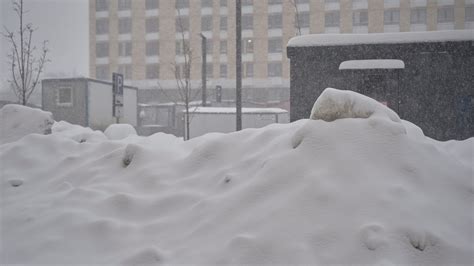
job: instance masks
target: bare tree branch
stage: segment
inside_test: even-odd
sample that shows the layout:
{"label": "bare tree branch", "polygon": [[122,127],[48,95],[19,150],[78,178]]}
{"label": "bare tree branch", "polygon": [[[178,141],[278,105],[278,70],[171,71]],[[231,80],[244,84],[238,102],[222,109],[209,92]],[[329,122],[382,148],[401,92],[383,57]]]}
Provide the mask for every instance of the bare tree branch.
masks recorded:
{"label": "bare tree branch", "polygon": [[47,47],[47,41],[43,41],[43,47],[39,55],[35,56],[36,47],[33,44],[33,33],[36,30],[31,23],[24,24],[24,15],[29,12],[24,10],[24,5],[23,0],[14,0],[12,9],[16,14],[19,20],[18,35],[4,27],[4,32],[2,35],[7,39],[11,46],[11,54],[7,55],[10,60],[11,70],[11,79],[9,82],[11,87],[21,104],[26,105],[31,95],[35,90],[39,82],[39,79],[44,69],[45,64],[50,61],[47,57],[49,51]]}

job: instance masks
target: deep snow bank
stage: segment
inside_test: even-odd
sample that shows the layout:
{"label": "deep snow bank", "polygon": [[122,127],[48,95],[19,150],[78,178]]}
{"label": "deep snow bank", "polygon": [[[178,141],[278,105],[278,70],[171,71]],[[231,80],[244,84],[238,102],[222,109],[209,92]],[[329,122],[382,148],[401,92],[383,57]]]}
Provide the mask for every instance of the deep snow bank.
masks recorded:
{"label": "deep snow bank", "polygon": [[[388,115],[369,115],[367,119],[304,120],[284,125],[280,124],[228,134],[210,134],[185,142],[166,134],[156,134],[147,138],[127,138],[119,141],[81,142],[54,133],[48,136],[30,135],[16,142],[0,146],[0,161],[4,163],[0,186],[2,191],[2,243],[0,257],[4,263],[50,264],[91,263],[168,265],[186,263],[209,265],[238,264],[307,264],[316,265],[339,264],[423,264],[427,265],[470,264],[474,254],[472,204],[474,197],[472,164],[464,163],[473,157],[464,146],[473,144],[473,139],[454,143],[440,143],[423,137],[414,124],[394,122]],[[366,98],[351,93],[351,100],[356,107]]]}
{"label": "deep snow bank", "polygon": [[47,134],[51,133],[51,128],[54,122],[51,112],[47,112],[37,109],[15,104],[7,104],[0,109],[0,144],[15,141],[29,134]]}

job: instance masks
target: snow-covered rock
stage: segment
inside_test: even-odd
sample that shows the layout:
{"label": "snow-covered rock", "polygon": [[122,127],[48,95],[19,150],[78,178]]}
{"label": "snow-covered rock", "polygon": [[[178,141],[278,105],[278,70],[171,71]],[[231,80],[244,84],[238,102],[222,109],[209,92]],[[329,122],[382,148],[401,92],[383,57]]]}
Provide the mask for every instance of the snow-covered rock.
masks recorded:
{"label": "snow-covered rock", "polygon": [[329,122],[339,119],[346,118],[361,118],[378,117],[387,118],[394,122],[401,122],[399,117],[395,112],[384,105],[371,98],[355,92],[346,90],[339,90],[331,88],[326,88],[318,98],[312,108],[310,119],[316,120],[320,119]]}
{"label": "snow-covered rock", "polygon": [[137,133],[134,127],[128,124],[111,124],[111,125],[107,127],[104,133],[110,141],[111,140],[121,140],[126,138],[132,135],[132,136],[136,136],[138,134]]}
{"label": "snow-covered rock", "polygon": [[277,124],[258,129],[249,129],[229,134],[208,134],[186,142],[162,133],[145,138],[126,138],[120,141],[103,141],[84,145],[58,135],[31,135],[11,144],[0,146],[1,175],[0,179],[2,240],[0,250],[1,262],[7,264],[40,264],[177,265],[181,264],[208,265],[246,264],[250,265],[303,264],[311,265],[348,264],[373,265],[472,265],[474,251],[472,203],[474,198],[473,172],[472,155],[473,140],[441,143],[426,138],[413,125],[395,122],[391,113],[376,107],[361,107],[361,97],[350,94],[350,103],[357,107],[335,117],[358,117],[354,119],[302,120],[289,124]]}
{"label": "snow-covered rock", "polygon": [[13,142],[27,135],[35,133],[38,134],[47,134],[51,133],[51,128],[54,122],[51,112],[46,112],[39,109],[29,107],[15,104],[7,104],[0,109],[0,144],[11,142]]}

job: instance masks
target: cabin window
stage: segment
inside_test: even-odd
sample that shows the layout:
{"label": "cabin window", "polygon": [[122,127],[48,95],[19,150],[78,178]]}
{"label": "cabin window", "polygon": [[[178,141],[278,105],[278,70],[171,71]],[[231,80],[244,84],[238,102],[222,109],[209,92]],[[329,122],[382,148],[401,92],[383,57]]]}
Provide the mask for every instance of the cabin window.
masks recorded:
{"label": "cabin window", "polygon": [[61,87],[57,89],[56,94],[56,101],[58,106],[72,106],[73,102],[73,97],[72,88],[70,87]]}

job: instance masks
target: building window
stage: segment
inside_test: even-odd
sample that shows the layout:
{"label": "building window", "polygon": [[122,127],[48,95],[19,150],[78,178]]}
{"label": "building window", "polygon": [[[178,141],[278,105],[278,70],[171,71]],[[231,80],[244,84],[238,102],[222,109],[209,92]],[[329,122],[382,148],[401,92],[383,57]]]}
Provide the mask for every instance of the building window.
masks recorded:
{"label": "building window", "polygon": [[213,76],[213,64],[211,63],[207,63],[206,66],[206,77],[208,78],[212,78]]}
{"label": "building window", "polygon": [[253,4],[253,0],[242,0],[241,3],[242,6],[252,6]]}
{"label": "building window", "polygon": [[108,57],[109,55],[109,43],[107,42],[98,42],[100,43],[96,43],[96,57],[99,58]]}
{"label": "building window", "polygon": [[249,30],[253,29],[253,15],[251,14],[244,14],[243,16],[242,14],[242,19],[241,21],[242,25],[242,29],[245,30]]}
{"label": "building window", "polygon": [[244,78],[252,78],[254,76],[253,63],[251,62],[245,62],[244,65]]}
{"label": "building window", "polygon": [[189,0],[176,0],[176,8],[180,9],[189,8]]}
{"label": "building window", "polygon": [[159,42],[158,40],[154,40],[152,41],[147,41],[146,44],[146,55],[149,56],[158,56],[159,54]]}
{"label": "building window", "polygon": [[126,79],[131,79],[132,77],[132,69],[130,64],[126,64],[128,65],[119,65],[118,70],[119,73],[123,74],[125,80]]}
{"label": "building window", "polygon": [[212,54],[213,48],[213,40],[211,39],[206,39],[206,53],[208,54]]}
{"label": "building window", "polygon": [[282,47],[282,39],[280,38],[271,38],[269,39],[268,40],[268,52],[271,53],[281,53],[283,48]]}
{"label": "building window", "polygon": [[176,43],[176,55],[184,55],[184,54],[188,49],[189,45],[189,41],[188,40],[182,41],[184,40],[177,40]]}
{"label": "building window", "polygon": [[353,26],[367,26],[368,24],[368,11],[366,10],[354,10],[353,13]]}
{"label": "building window", "polygon": [[130,17],[125,17],[127,18],[119,18],[118,23],[119,21],[119,34],[126,34],[131,33],[132,27],[132,21]]}
{"label": "building window", "polygon": [[159,32],[159,18],[157,17],[148,17],[150,18],[146,18],[146,32],[149,33],[154,33]]}
{"label": "building window", "polygon": [[271,5],[273,5],[282,4],[282,0],[268,0],[268,4]]}
{"label": "building window", "polygon": [[221,40],[220,43],[220,54],[227,54],[227,41],[225,40]]}
{"label": "building window", "polygon": [[220,30],[222,31],[226,31],[227,29],[227,16],[221,16],[220,19]]}
{"label": "building window", "polygon": [[159,79],[159,64],[150,64],[146,66],[146,78],[149,79]]}
{"label": "building window", "polygon": [[427,13],[426,12],[426,8],[422,7],[418,8],[412,8],[410,14],[411,12],[411,24],[426,24]]}
{"label": "building window", "polygon": [[123,57],[127,57],[131,56],[132,52],[132,42],[128,41],[126,42],[119,42],[119,56]]}
{"label": "building window", "polygon": [[242,41],[242,53],[245,54],[249,53],[253,53],[253,39],[249,38],[244,38]]}
{"label": "building window", "polygon": [[392,9],[390,10],[385,10],[384,13],[384,24],[387,25],[398,25],[400,22],[400,11],[398,10]]}
{"label": "building window", "polygon": [[465,21],[474,21],[474,6],[466,6],[465,9]]}
{"label": "building window", "polygon": [[109,22],[108,18],[101,18],[96,20],[96,34],[108,34],[109,30]]}
{"label": "building window", "polygon": [[96,78],[102,80],[108,80],[110,78],[109,75],[109,66],[107,65],[97,65],[96,68]]}
{"label": "building window", "polygon": [[72,106],[73,102],[73,92],[71,87],[61,87],[57,89],[56,94],[56,102],[58,106]]}
{"label": "building window", "polygon": [[96,0],[96,11],[108,11],[108,0]]}
{"label": "building window", "polygon": [[130,10],[131,8],[131,0],[119,0],[118,3],[118,8],[119,12],[121,10]]}
{"label": "building window", "polygon": [[220,78],[227,78],[227,64],[220,64]]}
{"label": "building window", "polygon": [[[309,4],[309,1],[311,0],[296,0],[296,4]],[[340,0],[336,0],[338,1]]]}
{"label": "building window", "polygon": [[227,0],[220,0],[220,6],[223,7],[227,7]]}
{"label": "building window", "polygon": [[271,62],[269,63],[268,64],[268,77],[281,77],[282,75],[282,66],[281,62]]}
{"label": "building window", "polygon": [[325,3],[339,3],[339,0],[325,0]]}
{"label": "building window", "polygon": [[176,31],[179,32],[184,32],[189,31],[189,17],[185,16],[180,16],[176,18]]}
{"label": "building window", "polygon": [[212,23],[213,21],[212,16],[202,16],[201,19],[201,30],[204,31],[211,31],[212,29]]}
{"label": "building window", "polygon": [[212,9],[213,4],[213,0],[201,0],[201,8],[211,7]]}
{"label": "building window", "polygon": [[438,15],[437,19],[438,23],[444,23],[453,22],[454,20],[454,8],[451,6],[447,6],[445,7],[439,7],[438,11]]}
{"label": "building window", "polygon": [[275,13],[273,14],[269,14],[268,19],[268,28],[271,29],[281,29],[282,27],[282,14],[280,13]]}
{"label": "building window", "polygon": [[298,23],[300,28],[309,28],[310,26],[310,13],[306,11],[304,12],[300,12],[298,15]]}
{"label": "building window", "polygon": [[339,11],[335,11],[331,12],[326,12],[325,17],[325,27],[339,27],[340,23],[340,15]]}
{"label": "building window", "polygon": [[158,9],[159,7],[159,0],[146,0],[146,1],[145,5],[147,10]]}

